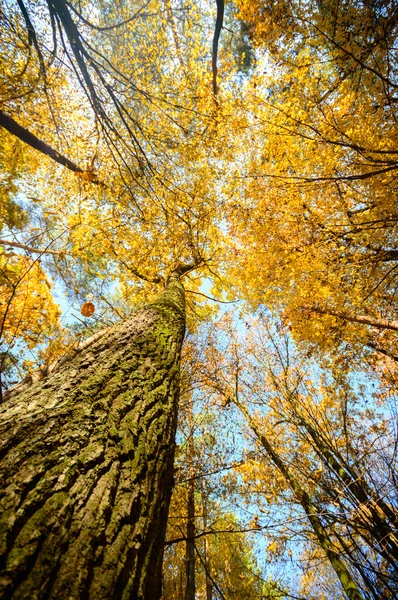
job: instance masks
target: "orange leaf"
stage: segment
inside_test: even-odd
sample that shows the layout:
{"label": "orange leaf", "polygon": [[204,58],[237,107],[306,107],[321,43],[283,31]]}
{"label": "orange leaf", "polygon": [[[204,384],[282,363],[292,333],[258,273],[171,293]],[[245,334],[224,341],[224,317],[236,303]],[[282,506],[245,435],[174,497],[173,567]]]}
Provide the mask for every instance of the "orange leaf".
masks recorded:
{"label": "orange leaf", "polygon": [[95,307],[93,303],[91,302],[85,302],[81,307],[80,311],[83,316],[88,317],[92,315],[95,311]]}

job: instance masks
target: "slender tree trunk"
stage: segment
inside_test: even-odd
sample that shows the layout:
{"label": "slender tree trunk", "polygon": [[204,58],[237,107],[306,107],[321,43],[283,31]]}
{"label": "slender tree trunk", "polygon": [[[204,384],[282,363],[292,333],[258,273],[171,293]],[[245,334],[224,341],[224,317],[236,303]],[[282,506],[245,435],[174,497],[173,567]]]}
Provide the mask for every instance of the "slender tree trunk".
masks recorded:
{"label": "slender tree trunk", "polygon": [[300,416],[300,424],[306,429],[312,440],[314,448],[324,463],[328,465],[341,480],[345,486],[346,492],[351,494],[353,498],[357,500],[357,507],[362,515],[363,525],[378,544],[372,544],[373,550],[379,552],[397,571],[398,559],[398,543],[395,533],[398,527],[397,516],[389,505],[373,491],[361,475],[355,472],[352,466],[344,465],[344,460],[338,456],[337,451],[328,448],[322,437],[308,421]]}
{"label": "slender tree trunk", "polygon": [[135,312],[130,319],[110,331],[56,372],[25,391],[13,395],[1,408],[0,432],[1,481],[0,514],[0,549],[1,565],[0,598],[10,600],[79,600],[157,600],[161,594],[161,570],[167,517],[171,493],[179,381],[180,352],[184,334],[185,312],[184,290],[177,273],[173,273],[165,291],[156,302]]}
{"label": "slender tree trunk", "polygon": [[363,596],[359,590],[344,561],[337,550],[334,546],[326,529],[323,525],[316,507],[307,493],[301,486],[299,482],[295,479],[290,470],[275,451],[270,443],[258,428],[245,407],[237,401],[237,405],[246,419],[248,424],[257,438],[261,445],[275,465],[284,477],[289,485],[295,496],[300,503],[307,516],[318,542],[324,551],[339,580],[347,596],[351,600],[364,600]]}
{"label": "slender tree trunk", "polygon": [[189,404],[189,412],[188,416],[190,428],[188,443],[188,459],[190,464],[189,469],[189,473],[187,506],[186,559],[186,579],[185,600],[195,600],[195,538],[195,489],[194,476],[195,472],[194,467],[194,444],[193,442],[194,428],[192,406],[193,405]]}
{"label": "slender tree trunk", "polygon": [[186,587],[185,600],[195,600],[195,548],[194,544],[195,528],[195,500],[194,495],[195,489],[193,480],[188,482],[188,510],[187,529],[186,552]]}
{"label": "slender tree trunk", "polygon": [[[209,548],[208,537],[204,535],[204,557],[206,584],[206,600],[212,600],[212,584],[211,580],[209,576],[211,569],[209,554]],[[208,492],[204,477],[202,479],[202,497],[203,519],[203,531],[207,531],[207,515],[208,517],[207,508]]]}
{"label": "slender tree trunk", "polygon": [[18,248],[37,254],[50,254],[55,256],[59,256],[65,254],[61,251],[53,250],[49,248],[40,249],[21,243],[4,239],[0,239],[0,245],[4,245],[13,248]]}

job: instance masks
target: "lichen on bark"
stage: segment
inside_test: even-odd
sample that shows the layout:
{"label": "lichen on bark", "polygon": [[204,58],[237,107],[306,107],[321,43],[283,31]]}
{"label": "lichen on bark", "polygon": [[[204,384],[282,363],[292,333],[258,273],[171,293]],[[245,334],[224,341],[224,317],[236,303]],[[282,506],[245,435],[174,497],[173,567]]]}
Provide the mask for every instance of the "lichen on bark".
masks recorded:
{"label": "lichen on bark", "polygon": [[92,345],[45,379],[32,385],[28,390],[12,395],[0,410],[0,472],[1,484],[0,509],[0,553],[1,563],[0,598],[38,600],[47,599],[129,599],[156,600],[161,594],[161,568],[166,521],[172,485],[172,471],[179,385],[180,354],[185,325],[184,289],[176,274],[172,274],[166,289],[156,302],[135,312],[128,320],[106,333]]}

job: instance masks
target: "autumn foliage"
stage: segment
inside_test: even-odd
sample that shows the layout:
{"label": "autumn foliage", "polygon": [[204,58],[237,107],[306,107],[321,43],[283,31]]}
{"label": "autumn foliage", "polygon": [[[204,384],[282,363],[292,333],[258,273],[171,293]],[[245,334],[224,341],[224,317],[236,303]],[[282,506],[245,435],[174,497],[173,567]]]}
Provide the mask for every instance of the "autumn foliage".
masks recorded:
{"label": "autumn foliage", "polygon": [[[397,592],[396,433],[389,420],[396,418],[397,362],[397,274],[398,66],[396,53],[398,12],[396,2],[317,2],[238,0],[226,6],[217,59],[217,89],[211,65],[217,3],[152,0],[142,2],[38,0],[34,3],[2,3],[0,22],[0,280],[1,389],[3,393],[20,379],[45,370],[84,338],[125,318],[136,307],[152,301],[164,287],[171,269],[185,263],[189,338],[185,360],[190,382],[185,400],[194,405],[190,414],[182,407],[180,434],[194,440],[189,452],[181,437],[177,454],[185,479],[227,462],[236,465],[213,485],[199,475],[194,490],[194,527],[203,534],[194,558],[201,597],[233,598],[241,582],[247,598],[284,598],[290,589],[309,598],[340,598],[341,589],[351,598],[392,599]],[[166,551],[165,582],[168,598],[181,597],[186,588],[186,549],[181,540]],[[187,517],[188,487],[175,488],[168,538],[186,537]],[[294,564],[295,585],[266,576],[256,562],[252,545],[260,531],[263,536],[257,553],[267,564]],[[217,461],[225,411],[239,440],[237,453]],[[233,528],[242,558],[240,564],[227,530]],[[338,571],[346,568],[353,583],[348,591]],[[221,494],[235,496],[235,506],[227,506]],[[305,574],[299,573],[300,560],[309,567]],[[195,429],[194,423],[201,418],[208,425]],[[235,309],[224,315],[225,302]]]}

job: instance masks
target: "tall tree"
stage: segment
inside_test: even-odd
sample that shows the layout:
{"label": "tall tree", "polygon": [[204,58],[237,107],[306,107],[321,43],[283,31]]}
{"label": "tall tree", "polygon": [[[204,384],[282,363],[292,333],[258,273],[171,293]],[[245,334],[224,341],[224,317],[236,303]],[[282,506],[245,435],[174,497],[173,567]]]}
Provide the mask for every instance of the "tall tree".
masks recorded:
{"label": "tall tree", "polygon": [[[101,366],[83,343],[72,362],[61,357],[56,371],[44,343],[57,336],[58,310],[50,295],[50,276],[81,304],[86,323],[102,307],[119,320],[135,305],[153,303],[169,267],[180,261],[204,269],[189,278],[190,320],[196,323],[214,311],[191,299],[206,296],[200,288],[203,274],[217,284],[210,293],[215,296],[232,286],[255,306],[264,302],[288,322],[307,355],[316,350],[337,371],[349,363],[347,350],[360,359],[378,355],[371,365],[394,373],[396,319],[393,313],[397,251],[395,247],[396,148],[396,4],[323,1],[313,4],[240,0],[240,51],[222,28],[223,1],[211,2],[88,0],[77,2],[61,0],[11,1],[1,4],[0,56],[5,65],[0,75],[0,148],[3,171],[10,171],[0,182],[1,254],[1,363],[11,373],[20,345],[32,351],[41,371],[26,381],[46,376],[29,391],[22,386],[10,393],[5,408],[16,428],[7,448],[15,456],[6,508],[11,511],[7,525],[6,594],[60,594],[68,567],[84,546],[81,575],[67,584],[92,597],[102,585],[100,571],[116,564],[114,551],[124,533],[131,537],[106,594],[138,594],[158,594],[158,588],[143,589],[149,579],[146,560],[158,547],[128,531],[129,508],[119,508],[127,483],[112,484],[95,509],[95,497],[112,477],[106,469],[115,451],[121,465],[114,470],[119,483],[125,477],[123,452],[135,482],[135,456],[141,468],[138,497],[129,505],[151,537],[155,526],[164,527],[170,477],[161,500],[151,483],[166,463],[170,467],[175,411],[174,375],[161,380],[161,406],[171,403],[167,453],[160,434],[155,445],[146,442],[162,432],[163,410],[154,404],[152,352],[167,352],[161,321],[146,348],[133,355],[143,360],[137,381],[127,373],[112,375],[116,350],[104,334],[96,340]],[[396,560],[393,523],[383,496],[371,475],[381,473],[369,461],[367,474],[346,458],[341,445],[351,458],[355,448],[343,410],[331,423],[339,429],[339,447],[284,397],[283,425],[275,418],[261,421],[261,436],[272,423],[276,429],[271,448],[281,458],[279,478],[314,526],[315,536],[330,558],[346,555],[367,586],[393,580],[382,561]],[[228,391],[221,396],[224,409],[239,392],[242,359],[237,350],[229,364]],[[54,513],[62,528],[49,579],[36,580],[55,537]],[[149,414],[136,404],[125,408],[125,394],[135,394],[136,384],[151,396]],[[235,72],[233,54],[245,66],[242,54],[256,45],[257,71]],[[193,543],[194,489],[190,489],[189,565],[203,557]],[[203,565],[209,580],[217,566],[217,556],[209,549]],[[240,583],[225,570],[225,587],[234,595]],[[146,520],[141,482],[147,488],[148,511],[161,509]],[[59,474],[63,447],[72,448],[65,459],[66,474]],[[322,461],[325,474],[314,483],[316,462]],[[70,341],[57,341],[55,353],[64,354]],[[363,547],[377,555],[369,568]],[[152,563],[153,585],[158,585],[159,566]],[[122,441],[111,424],[121,418]],[[218,15],[215,32],[204,7],[214,16]],[[176,285],[182,270],[178,268],[168,285]],[[83,367],[96,381],[83,381]],[[64,505],[56,487],[69,494]],[[178,341],[167,357],[178,356]],[[313,409],[313,416],[322,421],[322,411]],[[95,293],[95,305],[87,300],[87,293]],[[29,418],[16,414],[22,405]],[[54,390],[62,382],[63,398]],[[278,447],[277,432],[287,447]],[[98,437],[83,449],[91,434]],[[85,528],[90,520],[91,544]],[[348,494],[335,492],[343,484]],[[35,444],[26,445],[30,432]],[[389,474],[396,476],[386,457]],[[336,505],[344,516],[337,520]]]}
{"label": "tall tree", "polygon": [[171,272],[166,289],[155,302],[137,311],[125,322],[111,330],[96,335],[92,343],[48,377],[23,391],[14,392],[2,408],[1,430],[2,476],[1,518],[1,598],[159,598],[161,591],[161,568],[168,509],[173,481],[172,474],[178,399],[180,355],[185,325],[184,289],[180,280],[185,268],[179,267]]}

